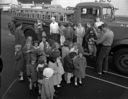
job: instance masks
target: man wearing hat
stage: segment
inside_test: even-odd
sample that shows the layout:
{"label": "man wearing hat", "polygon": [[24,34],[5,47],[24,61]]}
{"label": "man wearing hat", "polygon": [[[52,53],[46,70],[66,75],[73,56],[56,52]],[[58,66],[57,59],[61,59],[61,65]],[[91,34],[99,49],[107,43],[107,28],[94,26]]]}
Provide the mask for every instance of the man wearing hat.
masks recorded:
{"label": "man wearing hat", "polygon": [[59,27],[58,23],[55,21],[55,17],[52,17],[51,19],[52,23],[50,25],[50,31],[51,39],[52,39],[59,43],[60,41]]}

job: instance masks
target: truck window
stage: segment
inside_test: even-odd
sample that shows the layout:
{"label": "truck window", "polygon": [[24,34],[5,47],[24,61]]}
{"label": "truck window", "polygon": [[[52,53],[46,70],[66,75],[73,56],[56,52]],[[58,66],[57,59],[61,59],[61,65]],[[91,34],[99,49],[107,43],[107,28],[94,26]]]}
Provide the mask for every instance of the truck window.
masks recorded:
{"label": "truck window", "polygon": [[97,8],[82,8],[81,11],[81,18],[94,17],[99,16],[99,9]]}
{"label": "truck window", "polygon": [[110,8],[103,8],[103,15],[104,19],[106,19],[111,18],[112,14],[112,9]]}

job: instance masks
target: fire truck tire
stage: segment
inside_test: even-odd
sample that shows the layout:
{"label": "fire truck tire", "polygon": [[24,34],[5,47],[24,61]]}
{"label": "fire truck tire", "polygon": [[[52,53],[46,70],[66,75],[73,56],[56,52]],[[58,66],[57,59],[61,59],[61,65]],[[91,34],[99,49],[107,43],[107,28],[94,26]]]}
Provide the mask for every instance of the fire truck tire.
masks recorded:
{"label": "fire truck tire", "polygon": [[128,48],[124,48],[122,49],[121,49],[115,52],[114,59],[114,63],[118,70],[122,73],[128,74]]}
{"label": "fire truck tire", "polygon": [[28,36],[32,36],[33,40],[37,40],[37,36],[34,30],[30,29],[26,29],[25,31],[24,29],[24,34],[26,39]]}

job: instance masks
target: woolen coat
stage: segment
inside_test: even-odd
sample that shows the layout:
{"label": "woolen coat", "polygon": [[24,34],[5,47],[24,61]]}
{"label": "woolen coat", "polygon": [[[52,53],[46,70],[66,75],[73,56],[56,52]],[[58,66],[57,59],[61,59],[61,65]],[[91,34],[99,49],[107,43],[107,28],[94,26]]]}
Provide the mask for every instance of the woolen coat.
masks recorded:
{"label": "woolen coat", "polygon": [[42,86],[41,95],[41,99],[53,99],[54,93],[55,92],[54,88],[54,84],[52,78],[53,77],[46,79],[45,77],[42,81]]}
{"label": "woolen coat", "polygon": [[56,62],[54,63],[50,61],[49,62],[48,66],[54,70],[53,81],[54,85],[57,85],[61,83],[62,79],[62,73],[61,75],[59,70],[58,72],[59,68],[58,70],[59,67],[58,67]]}
{"label": "woolen coat", "polygon": [[68,55],[64,57],[64,71],[69,73],[73,73],[74,69],[74,66],[72,58],[71,59],[70,55]]}
{"label": "woolen coat", "polygon": [[77,56],[73,61],[74,65],[74,75],[79,78],[84,78],[85,76],[85,69],[87,66],[86,58],[85,57],[81,57]]}

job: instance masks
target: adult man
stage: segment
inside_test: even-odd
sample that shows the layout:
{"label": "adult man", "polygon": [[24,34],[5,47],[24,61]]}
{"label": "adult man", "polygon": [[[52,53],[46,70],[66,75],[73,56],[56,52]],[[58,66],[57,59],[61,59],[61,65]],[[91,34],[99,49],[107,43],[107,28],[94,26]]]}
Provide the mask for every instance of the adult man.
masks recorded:
{"label": "adult man", "polygon": [[71,28],[71,23],[67,23],[69,24],[66,24],[66,30],[65,28],[64,33],[65,39],[71,42],[73,42],[73,37],[74,31],[72,27]]}
{"label": "adult man", "polygon": [[43,29],[43,24],[41,20],[36,20],[38,21],[34,24],[35,32],[37,34],[37,38],[40,42],[42,38],[43,37],[41,37]]}
{"label": "adult man", "polygon": [[25,38],[24,34],[22,30],[22,23],[21,22],[17,22],[16,25],[15,38],[15,44],[19,44],[23,46],[24,46],[25,42]]}
{"label": "adult man", "polygon": [[111,46],[113,42],[114,36],[113,32],[108,28],[107,24],[102,24],[99,28],[103,33],[103,34],[96,42],[97,44],[101,44],[101,46],[97,59],[97,70],[99,75],[103,74],[102,73],[102,69],[103,71],[104,72],[108,71],[108,59],[109,53],[111,49]]}
{"label": "adult man", "polygon": [[60,41],[59,27],[58,23],[55,21],[55,17],[53,17],[51,18],[52,22],[50,25],[50,31],[51,39],[52,39],[59,43]]}

